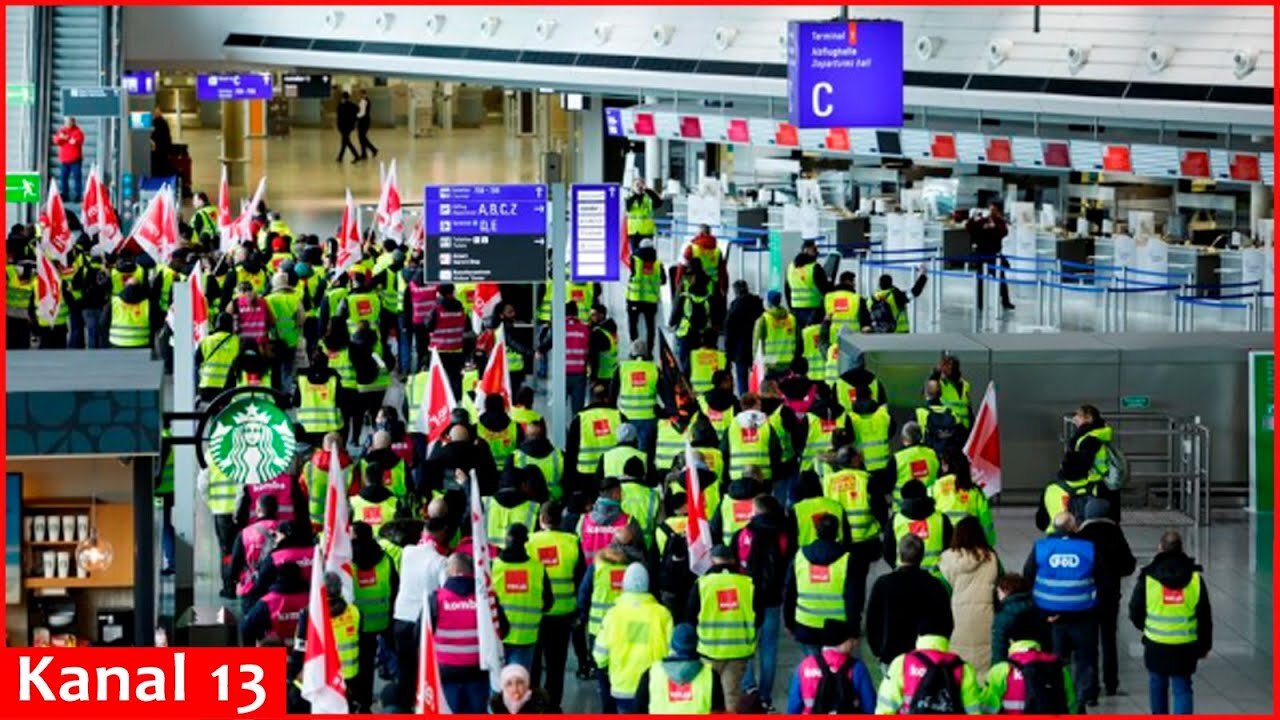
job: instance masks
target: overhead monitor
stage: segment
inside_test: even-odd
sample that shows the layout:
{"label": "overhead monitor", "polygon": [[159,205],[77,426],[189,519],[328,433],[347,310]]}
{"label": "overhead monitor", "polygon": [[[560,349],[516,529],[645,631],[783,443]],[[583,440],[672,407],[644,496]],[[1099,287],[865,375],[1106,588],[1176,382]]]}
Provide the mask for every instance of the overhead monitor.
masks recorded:
{"label": "overhead monitor", "polygon": [[327,74],[283,74],[281,77],[282,93],[284,97],[292,99],[329,99],[332,95],[332,77]]}

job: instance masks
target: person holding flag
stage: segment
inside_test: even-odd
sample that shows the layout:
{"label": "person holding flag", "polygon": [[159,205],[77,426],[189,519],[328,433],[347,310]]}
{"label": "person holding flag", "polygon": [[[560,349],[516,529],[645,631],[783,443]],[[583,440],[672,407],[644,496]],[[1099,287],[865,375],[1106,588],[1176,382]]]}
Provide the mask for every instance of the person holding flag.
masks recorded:
{"label": "person holding flag", "polygon": [[[343,581],[339,574],[332,572],[313,572],[308,606],[299,617],[299,637],[294,651],[301,650],[304,656],[302,671],[295,683],[308,704],[307,714],[348,714],[351,708],[346,695],[348,681],[354,679],[358,671],[359,653],[358,637],[361,621],[358,609],[343,597]],[[313,567],[320,567],[322,559],[322,549],[317,545]]]}
{"label": "person holding flag", "polygon": [[996,391],[992,380],[988,384],[970,433],[963,449],[963,454],[969,460],[974,481],[977,486],[982,488],[988,499],[999,493],[1002,489],[1000,444],[996,398]]}
{"label": "person holding flag", "polygon": [[37,323],[37,335],[40,349],[63,349],[67,348],[69,308],[64,298],[64,286],[63,279],[42,242],[41,251],[37,253],[37,270],[35,300],[35,312]]}
{"label": "person holding flag", "polygon": [[[461,714],[483,714],[490,692],[490,670],[485,667],[478,638],[482,636],[481,611],[491,605],[479,600],[489,591],[483,588],[472,556],[456,552],[448,558],[445,583],[429,597],[427,606],[439,669],[440,683],[445,701],[453,712]],[[492,606],[497,617],[496,635],[506,635],[509,627],[507,619],[500,606],[495,601]],[[487,565],[488,557],[486,548],[479,555]],[[491,616],[486,615],[485,620],[490,627],[494,626]]]}
{"label": "person holding flag", "polygon": [[98,248],[104,253],[116,252],[124,240],[116,213],[111,204],[108,190],[99,177],[99,171],[96,165],[91,167],[82,207],[82,222],[84,231],[89,234],[98,236]]}
{"label": "person holding flag", "polygon": [[404,227],[403,212],[397,180],[396,167],[396,161],[394,157],[382,182],[379,200],[375,212],[375,226],[379,234],[385,239],[393,240],[400,244],[404,239]]}

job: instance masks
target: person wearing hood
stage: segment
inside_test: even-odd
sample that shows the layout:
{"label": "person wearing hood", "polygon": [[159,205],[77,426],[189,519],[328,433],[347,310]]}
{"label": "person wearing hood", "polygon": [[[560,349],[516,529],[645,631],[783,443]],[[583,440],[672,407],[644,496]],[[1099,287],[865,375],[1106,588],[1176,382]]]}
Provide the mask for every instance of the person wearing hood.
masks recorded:
{"label": "person wearing hood", "polygon": [[575,535],[562,529],[563,505],[553,500],[542,507],[539,517],[539,530],[530,535],[526,548],[544,567],[553,598],[552,606],[542,614],[538,635],[538,642],[532,670],[535,685],[542,679],[542,672],[546,673],[544,686],[556,706],[562,704],[569,644],[572,636],[582,630],[574,627],[578,609],[576,591],[584,578],[586,567]]}
{"label": "person wearing hood", "polygon": [[991,654],[993,666],[1008,660],[1017,626],[1025,624],[1033,629],[1033,637],[1041,647],[1048,648],[1052,646],[1052,637],[1050,625],[1034,604],[1030,585],[1022,575],[1015,573],[1004,573],[996,582],[996,613],[993,619],[991,634]]}
{"label": "person wearing hood", "polygon": [[788,305],[795,316],[797,327],[801,329],[821,322],[822,318],[824,296],[833,289],[823,267],[818,261],[818,250],[815,240],[803,240],[801,249],[787,269],[785,286]]}
{"label": "person wearing hood", "polygon": [[550,578],[540,560],[531,557],[526,548],[529,538],[528,526],[516,521],[507,528],[503,548],[493,565],[492,576],[494,590],[508,617],[510,630],[504,639],[504,656],[509,663],[519,665],[532,672],[538,643],[541,618],[554,607],[555,597]]}
{"label": "person wearing hood", "polygon": [[577,524],[576,533],[580,539],[582,553],[588,566],[592,564],[597,553],[615,540],[616,534],[621,528],[633,525],[633,520],[621,507],[622,492],[620,479],[616,477],[606,477],[601,484],[599,494],[589,513],[581,517]]}
{"label": "person wearing hood", "polygon": [[1172,685],[1174,714],[1191,714],[1193,710],[1192,675],[1196,672],[1198,661],[1208,656],[1213,644],[1213,622],[1207,585],[1202,576],[1203,568],[1185,553],[1181,536],[1176,531],[1167,531],[1160,538],[1157,553],[1150,564],[1140,571],[1129,605],[1129,616],[1133,626],[1143,633],[1144,663],[1149,675],[1149,698],[1151,714],[1169,714],[1169,690]]}
{"label": "person wearing hood", "polygon": [[740,566],[752,579],[759,608],[757,612],[760,622],[757,632],[757,652],[748,662],[743,678],[742,686],[745,694],[755,693],[766,711],[773,708],[773,687],[776,674],[779,635],[782,622],[784,575],[791,562],[795,544],[787,535],[783,508],[780,502],[771,495],[758,495],[753,504],[754,513],[747,526],[737,532],[729,542]]}
{"label": "person wearing hood", "polygon": [[[151,348],[155,333],[163,320],[163,316],[155,306],[154,298],[150,297],[145,287],[135,278],[130,278],[125,284],[120,294],[111,298],[110,311],[104,315],[106,334],[111,348],[130,349]],[[28,317],[24,307],[23,318]]]}
{"label": "person wearing hood", "polygon": [[784,404],[798,415],[807,413],[816,399],[819,385],[810,375],[810,363],[805,357],[797,356],[792,362],[787,372],[777,378],[778,386]]}
{"label": "person wearing hood", "polygon": [[399,500],[389,487],[392,467],[376,459],[362,466],[363,485],[357,495],[350,500],[353,520],[365,523],[371,527],[372,533],[376,534],[383,524],[392,521],[399,511],[401,504]]}
{"label": "person wearing hood", "polygon": [[743,280],[736,280],[733,284],[734,298],[728,309],[725,320],[725,353],[734,366],[737,392],[744,393],[748,391],[748,378],[756,349],[753,335],[757,322],[764,312],[764,306],[760,297],[750,292],[748,284]]}
{"label": "person wearing hood", "polygon": [[734,381],[731,372],[725,367],[714,372],[711,376],[709,389],[698,398],[701,415],[714,430],[717,437],[717,445],[723,441],[735,415],[741,408],[739,400],[734,391]]}
{"label": "person wearing hood", "polygon": [[881,275],[878,281],[878,290],[865,300],[867,308],[869,324],[863,327],[863,333],[910,333],[910,316],[907,310],[908,302],[922,293],[927,280],[927,266],[922,263],[917,269],[916,278],[910,290],[910,297],[894,285],[893,276],[887,273]]}
{"label": "person wearing hood", "polygon": [[662,263],[658,259],[652,238],[647,238],[639,242],[639,247],[630,259],[630,276],[626,291],[626,305],[629,335],[634,341],[640,339],[639,322],[643,317],[645,325],[643,340],[645,349],[654,347],[658,304],[665,275]]}
{"label": "person wearing hood", "polygon": [[[234,320],[228,313],[219,313],[213,323],[212,332],[197,344],[195,362],[198,368],[198,396],[202,401],[210,402],[228,387],[232,376],[230,372],[233,363],[240,353],[240,339],[234,332]],[[300,407],[295,397],[295,407]]]}
{"label": "person wearing hood", "polygon": [[782,303],[782,293],[772,289],[766,296],[766,306],[764,312],[755,322],[751,340],[752,356],[756,353],[761,353],[767,376],[776,377],[786,373],[798,351],[799,330],[796,318]]}
{"label": "person wearing hood", "polygon": [[498,490],[493,497],[482,499],[487,521],[487,531],[490,543],[504,550],[512,525],[520,524],[526,529],[536,526],[539,508],[539,503],[534,500],[530,492],[531,482],[540,474],[534,468],[512,468],[501,475]]}
{"label": "person wearing hood", "polygon": [[1042,493],[1042,499],[1036,511],[1035,526],[1050,535],[1053,531],[1051,521],[1056,514],[1063,511],[1069,511],[1074,515],[1084,516],[1086,506],[1089,500],[1098,497],[1100,484],[1090,480],[1089,475],[1092,459],[1088,454],[1071,450],[1064,454],[1057,475],[1056,481],[1046,486]]}
{"label": "person wearing hood", "polygon": [[311,357],[309,367],[298,376],[293,391],[293,404],[297,409],[298,441],[309,446],[319,446],[327,433],[341,431],[343,427],[343,408],[355,400],[354,394],[344,388],[340,376],[330,367],[327,355],[322,352],[315,352]]}
{"label": "person wearing hood", "polygon": [[787,512],[787,536],[795,547],[804,547],[816,540],[816,526],[818,516],[830,515],[839,519],[837,541],[844,543],[849,536],[848,525],[844,508],[839,501],[827,496],[824,492],[823,484],[816,472],[809,470],[800,472],[798,482],[794,485],[790,508]]}
{"label": "person wearing hood", "polygon": [[304,584],[309,583],[311,579],[314,545],[315,539],[308,522],[300,519],[283,521],[276,526],[271,551],[259,561],[253,586],[247,596],[255,601],[262,599],[278,579],[282,567],[294,563],[301,571]]}
{"label": "person wearing hood", "polygon": [[1113,428],[1108,425],[1098,409],[1092,405],[1085,404],[1078,408],[1073,417],[1074,432],[1068,443],[1068,448],[1089,458],[1091,463],[1088,473],[1088,480],[1097,486],[1096,495],[1110,502],[1111,519],[1120,523],[1120,492],[1112,489],[1104,482],[1109,474],[1109,463],[1111,446],[1115,439]]}
{"label": "person wearing hood", "polygon": [[[466,553],[456,552],[448,558],[447,578],[443,585],[427,597],[431,624],[434,632],[441,684],[446,701],[453,712],[460,714],[480,714],[485,712],[490,691],[488,670],[481,668],[477,642],[478,620],[476,609],[476,584],[472,557]],[[495,602],[499,638],[505,637],[509,631],[509,623],[501,602]]]}
{"label": "person wearing hood", "polygon": [[[877,689],[866,666],[858,656],[859,632],[846,623],[827,621],[824,627],[824,643],[819,653],[802,658],[791,681],[786,710],[786,714],[873,714],[875,706]],[[829,674],[835,675],[834,682],[847,683],[842,694],[854,707],[820,707],[819,689],[823,678]]]}
{"label": "person wearing hood", "polygon": [[970,382],[961,375],[960,360],[944,350],[937,367],[930,374],[929,379],[938,381],[942,403],[965,429],[970,428],[973,415],[970,393],[971,389]]}
{"label": "person wearing hood", "polygon": [[697,631],[692,625],[685,623],[674,626],[668,654],[649,668],[640,678],[633,712],[637,714],[672,715],[701,715],[723,712],[727,709],[722,684],[718,682],[712,664],[704,661],[698,651]]}
{"label": "person wearing hood", "polygon": [[954,632],[954,625],[949,594],[943,582],[934,575],[921,569],[920,565],[924,551],[924,544],[916,535],[906,535],[899,542],[896,553],[900,561],[893,571],[880,576],[873,585],[867,602],[866,625],[868,632],[868,647],[885,669],[895,658],[914,648],[921,624],[927,620],[935,625],[937,634],[947,638]]}
{"label": "person wearing hood", "polygon": [[374,672],[380,638],[389,643],[392,603],[398,591],[399,578],[389,557],[375,538],[373,528],[364,522],[352,522],[352,560],[354,601],[362,619],[359,638],[359,671],[349,689],[348,697],[359,706],[366,709],[372,707]]}
{"label": "person wearing hood", "polygon": [[636,697],[641,678],[652,665],[664,657],[673,631],[672,614],[650,593],[649,574],[643,564],[633,563],[627,566],[622,579],[622,591],[615,603],[604,615],[593,645],[592,654],[597,666],[603,713],[631,714],[635,713]]}
{"label": "person wearing hood", "polygon": [[761,409],[761,398],[752,392],[741,397],[741,411],[736,414],[728,428],[721,446],[721,451],[730,480],[743,476],[750,465],[759,469],[761,479],[767,484],[773,480],[773,468],[781,463],[782,455],[779,439],[775,438],[768,416]]}
{"label": "person wearing hood", "polygon": [[928,379],[924,387],[923,405],[915,409],[915,420],[919,424],[924,444],[938,453],[961,449],[967,440],[968,430],[955,416],[942,400],[941,382],[936,379]]}
{"label": "person wearing hood", "polygon": [[675,329],[677,355],[682,369],[686,376],[691,376],[690,360],[694,347],[700,343],[704,332],[713,332],[711,316],[711,294],[707,277],[698,266],[690,271],[688,285],[680,285],[680,291],[673,304],[668,326]]}
{"label": "person wearing hood", "polygon": [[369,468],[375,464],[383,471],[387,488],[401,503],[408,504],[408,465],[401,456],[391,448],[391,433],[383,429],[373,433],[370,449],[366,452],[359,464],[361,473],[366,476],[371,474]]}
{"label": "person wearing hood", "polygon": [[813,654],[819,651],[823,643],[825,621],[831,619],[848,623],[850,627],[861,627],[862,604],[856,577],[850,567],[851,561],[845,546],[838,541],[839,519],[828,515],[817,517],[816,540],[798,550],[785,581],[783,601],[783,617],[785,625],[797,642],[803,645],[807,654]]}
{"label": "person wearing hood", "polygon": [[639,529],[646,549],[653,549],[655,534],[661,508],[662,491],[658,486],[658,476],[646,471],[643,457],[632,457],[626,461],[620,473],[615,476],[621,481],[621,493],[620,502],[622,511],[634,521]]}
{"label": "person wearing hood", "polygon": [[1106,695],[1113,696],[1119,692],[1119,660],[1117,643],[1118,617],[1120,608],[1122,579],[1132,574],[1136,568],[1136,562],[1121,526],[1109,518],[1110,511],[1109,502],[1100,498],[1092,498],[1085,503],[1084,521],[1079,528],[1078,536],[1094,543],[1096,554],[1103,558],[1103,573],[1097,576],[1099,633],[1101,642],[1101,660],[1103,685]]}
{"label": "person wearing hood", "polygon": [[857,348],[851,348],[851,352],[841,358],[847,368],[839,376],[835,385],[836,400],[845,411],[852,413],[857,399],[864,398],[872,400],[876,406],[887,405],[887,396],[884,388],[875,373],[866,368],[864,352]]}
{"label": "person wearing hood", "polygon": [[532,686],[531,673],[525,666],[513,663],[503,667],[500,676],[500,691],[491,695],[489,702],[489,713],[497,715],[506,714],[562,714],[560,703],[552,699],[548,691]]}
{"label": "person wearing hood", "polygon": [[763,622],[762,598],[758,597],[752,576],[741,572],[734,549],[728,545],[718,544],[711,549],[711,568],[696,580],[688,596],[685,618],[698,632],[698,653],[710,661],[721,683],[727,706],[738,708],[746,667],[756,651],[757,634]]}
{"label": "person wearing hood", "polygon": [[553,445],[547,437],[545,421],[540,417],[523,427],[524,440],[512,455],[510,461],[510,467],[518,469],[530,467],[538,469],[541,480],[537,483],[533,483],[539,491],[533,493],[535,499],[543,501],[560,501],[564,495],[564,485],[565,463],[563,453]]}
{"label": "person wearing hood", "polygon": [[934,499],[928,496],[928,492],[922,483],[913,480],[903,486],[901,507],[891,515],[891,520],[884,529],[883,545],[885,562],[895,568],[898,561],[896,553],[902,538],[910,534],[920,538],[925,547],[920,567],[925,570],[936,574],[939,561],[943,550],[951,545],[953,526],[949,518],[937,510]]}
{"label": "person wearing hood", "polygon": [[754,513],[754,500],[762,494],[767,494],[767,489],[760,476],[760,468],[750,465],[728,483],[716,517],[709,519],[713,532],[713,537],[719,539],[728,539],[748,524]]}
{"label": "person wearing hood", "polygon": [[[877,692],[877,704],[875,710],[876,715],[925,714],[975,715],[981,713],[983,700],[975,669],[957,653],[951,650],[947,632],[942,631],[951,624],[942,618],[924,617],[914,629],[918,638],[904,653],[891,661],[885,671]],[[959,697],[940,691],[936,684],[933,688],[935,695],[921,697],[923,680],[928,673],[930,665],[951,671],[953,686],[959,693]]]}
{"label": "person wearing hood", "polygon": [[496,468],[505,468],[508,459],[524,440],[518,424],[513,421],[506,409],[506,401],[502,395],[485,395],[483,411],[478,418],[476,428],[478,437],[488,444]]}
{"label": "person wearing hood", "polygon": [[429,458],[423,463],[415,474],[416,493],[423,498],[432,496],[433,491],[445,491],[462,489],[457,480],[459,471],[465,476],[475,471],[481,495],[486,498],[496,492],[499,480],[499,473],[495,466],[487,443],[474,439],[467,425],[455,423],[447,431],[448,442],[437,445]]}
{"label": "person wearing hood", "polygon": [[263,595],[247,608],[239,624],[241,644],[246,647],[252,647],[267,638],[276,638],[290,643],[297,633],[299,615],[306,608],[309,598],[309,584],[304,578],[302,570],[296,563],[285,563],[278,567],[270,584]]}
{"label": "person wearing hood", "polygon": [[[332,454],[332,450],[337,449],[339,466],[343,472],[347,473],[353,462],[347,451],[341,434],[337,432],[330,432],[325,434],[319,447],[313,451],[302,473],[302,481],[308,500],[308,510],[313,530],[318,530],[323,526]],[[358,470],[350,473],[348,496],[354,496],[362,485]]]}

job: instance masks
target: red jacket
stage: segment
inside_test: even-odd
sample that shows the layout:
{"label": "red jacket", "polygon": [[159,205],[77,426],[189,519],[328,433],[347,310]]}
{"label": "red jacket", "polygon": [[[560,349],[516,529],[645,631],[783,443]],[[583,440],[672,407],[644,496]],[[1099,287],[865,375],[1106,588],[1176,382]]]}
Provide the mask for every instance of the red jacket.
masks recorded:
{"label": "red jacket", "polygon": [[58,156],[59,162],[64,164],[77,162],[83,160],[83,148],[85,137],[82,129],[78,126],[60,128],[53,137],[53,143],[59,147]]}

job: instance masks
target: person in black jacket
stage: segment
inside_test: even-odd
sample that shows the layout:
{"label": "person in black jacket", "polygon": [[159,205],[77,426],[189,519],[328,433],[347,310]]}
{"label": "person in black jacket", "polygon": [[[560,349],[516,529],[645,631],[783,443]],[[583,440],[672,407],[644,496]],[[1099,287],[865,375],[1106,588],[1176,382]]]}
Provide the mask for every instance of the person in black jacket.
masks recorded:
{"label": "person in black jacket", "polygon": [[340,152],[335,160],[340,163],[349,148],[353,157],[352,163],[356,163],[361,159],[359,151],[352,142],[351,135],[356,130],[358,107],[350,100],[349,92],[343,92],[337,110],[337,129],[341,136]]}
{"label": "person in black jacket", "polygon": [[[1005,274],[1001,268],[1007,269],[1011,265],[1002,250],[1002,242],[1009,229],[998,201],[993,200],[990,204],[987,213],[982,216],[974,217],[967,221],[966,227],[974,247],[974,252],[981,260],[981,272],[991,275],[1000,274],[1000,295],[1002,307],[1008,310],[1015,309],[1009,298],[1008,286],[1004,281]],[[980,312],[984,306],[984,283],[979,277],[977,289],[977,308]]]}
{"label": "person in black jacket", "polygon": [[878,578],[871,591],[866,612],[868,635],[868,646],[881,663],[884,671],[897,656],[915,648],[921,622],[929,620],[940,635],[949,637],[954,629],[949,593],[941,581],[919,567],[924,551],[923,542],[916,535],[908,534],[899,541],[896,552],[900,562],[895,570]]}
{"label": "person in black jacket", "polygon": [[893,277],[887,273],[880,276],[878,282],[878,290],[867,299],[868,312],[866,318],[868,324],[863,326],[863,333],[880,332],[887,332],[883,330],[877,331],[870,323],[872,317],[871,308],[876,299],[888,295],[892,296],[892,307],[896,309],[895,325],[894,329],[888,332],[906,332],[898,329],[905,323],[909,323],[909,314],[906,309],[911,299],[918,297],[922,293],[927,280],[927,267],[922,263],[918,268],[916,277],[910,289],[910,297],[894,285]]}
{"label": "person in black jacket", "polygon": [[1136,562],[1121,527],[1109,518],[1109,502],[1100,498],[1091,498],[1085,505],[1084,521],[1077,535],[1094,543],[1096,555],[1102,557],[1104,573],[1097,576],[1098,609],[1103,685],[1106,695],[1113,696],[1118,693],[1119,679],[1117,639],[1117,628],[1121,597],[1121,580],[1135,572]]}
{"label": "person in black jacket", "polygon": [[[1207,657],[1212,647],[1213,625],[1207,585],[1201,576],[1202,567],[1184,553],[1181,536],[1176,531],[1168,531],[1160,539],[1157,554],[1150,564],[1141,570],[1129,606],[1129,615],[1134,627],[1143,632],[1144,662],[1150,678],[1149,690],[1152,714],[1167,714],[1169,710],[1168,691],[1171,682],[1173,691],[1173,713],[1190,714],[1194,711],[1191,679],[1199,660]],[[1190,591],[1199,595],[1194,608],[1195,627],[1193,642],[1177,644],[1159,642],[1149,637],[1149,592],[1159,595],[1156,600],[1168,605],[1174,601],[1183,602]],[[1148,579],[1153,580],[1156,587],[1147,590]],[[1190,589],[1193,583],[1198,587],[1195,591]]]}
{"label": "person in black jacket", "polygon": [[[795,561],[793,562],[786,576],[783,599],[783,616],[784,624],[796,640],[811,654],[819,652],[826,636],[822,628],[815,628],[800,624],[796,617],[798,590]],[[800,553],[811,565],[830,566],[847,553],[846,547],[838,541],[838,519],[830,515],[821,515],[815,522],[817,539],[806,547],[800,549]],[[845,619],[851,627],[859,627],[862,611],[861,597],[858,593],[857,579],[852,571],[847,571],[843,588]]]}
{"label": "person in black jacket", "polygon": [[734,299],[728,309],[725,322],[725,350],[727,358],[734,366],[737,384],[739,394],[747,392],[748,378],[755,350],[752,344],[753,332],[757,320],[764,312],[763,301],[759,296],[751,293],[748,284],[743,280],[738,280],[733,283]]}
{"label": "person in black jacket", "polygon": [[[763,494],[756,497],[753,507],[754,513],[747,526],[734,535],[730,547],[735,549],[743,568],[752,578],[757,600],[762,608],[757,612],[762,618],[757,634],[757,653],[748,664],[742,685],[748,693],[755,691],[762,706],[767,710],[773,707],[773,688],[776,669],[785,582],[782,575],[788,568],[795,545],[786,535],[784,510],[781,503],[771,495]],[[756,668],[759,663],[759,676]]]}

